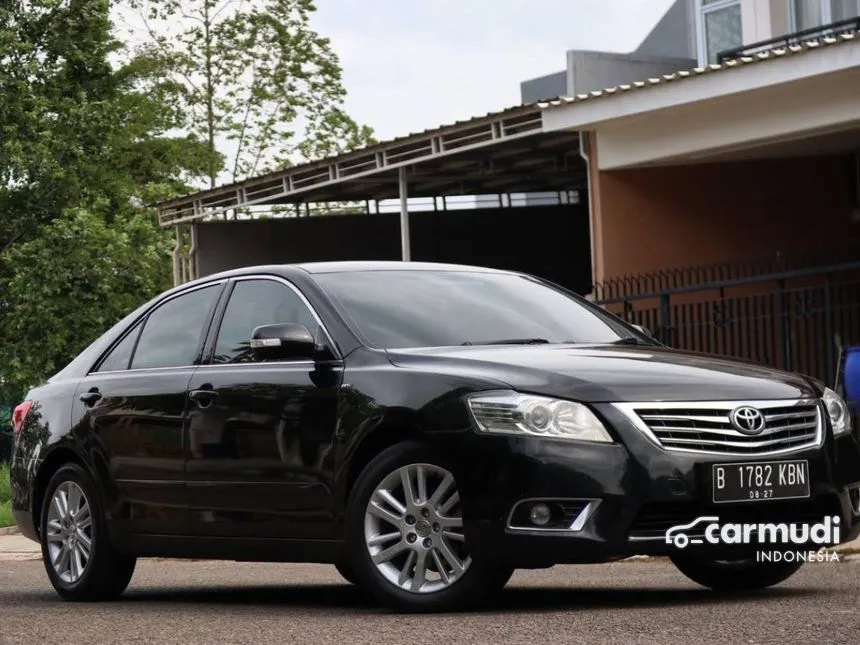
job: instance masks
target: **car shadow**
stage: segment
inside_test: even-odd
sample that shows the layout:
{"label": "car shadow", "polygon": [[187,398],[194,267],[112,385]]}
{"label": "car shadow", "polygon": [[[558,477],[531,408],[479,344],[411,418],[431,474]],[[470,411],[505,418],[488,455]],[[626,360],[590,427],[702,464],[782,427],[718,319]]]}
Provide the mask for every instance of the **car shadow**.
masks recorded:
{"label": "car shadow", "polygon": [[[776,588],[756,592],[723,594],[704,589],[642,589],[547,587],[513,587],[506,589],[490,601],[463,611],[470,613],[482,613],[534,611],[640,609],[722,604],[729,602],[743,603],[783,598],[795,599],[830,593],[826,590],[814,589]],[[385,612],[370,596],[352,585],[315,585],[285,586],[228,587],[158,590],[129,590],[117,603],[142,603],[158,605],[161,610],[170,605],[198,604],[203,605],[238,605],[258,607],[280,606],[301,609],[329,609]]]}

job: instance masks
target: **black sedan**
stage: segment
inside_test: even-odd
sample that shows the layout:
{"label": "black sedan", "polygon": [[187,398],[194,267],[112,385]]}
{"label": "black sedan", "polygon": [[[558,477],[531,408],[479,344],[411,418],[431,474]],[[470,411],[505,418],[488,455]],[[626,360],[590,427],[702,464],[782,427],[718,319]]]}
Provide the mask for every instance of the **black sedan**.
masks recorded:
{"label": "black sedan", "polygon": [[215,275],[175,288],[131,313],[48,381],[31,391],[14,412],[13,511],[23,534],[41,542],[46,573],[60,596],[72,600],[114,599],[127,587],[139,556],[330,563],[385,604],[406,611],[446,610],[489,597],[504,586],[515,569],[613,560],[636,554],[668,554],[685,575],[713,589],[756,589],[779,583],[801,566],[802,558],[781,555],[800,543],[779,544],[762,558],[762,545],[736,540],[713,521],[771,524],[826,523],[833,543],[852,539],[860,530],[860,449],[843,399],[816,380],[750,364],[675,351],[571,292],[531,276],[476,267],[378,262],[253,267]]}

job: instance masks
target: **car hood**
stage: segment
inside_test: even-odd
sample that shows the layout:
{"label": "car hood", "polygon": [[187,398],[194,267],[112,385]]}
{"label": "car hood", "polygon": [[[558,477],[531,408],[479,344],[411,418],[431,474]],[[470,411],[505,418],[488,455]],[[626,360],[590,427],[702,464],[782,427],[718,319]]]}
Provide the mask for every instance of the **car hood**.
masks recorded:
{"label": "car hood", "polygon": [[818,396],[812,384],[805,377],[746,362],[696,353],[689,353],[658,346],[566,345],[501,345],[389,350],[389,359],[395,366],[471,377],[504,384],[519,390],[590,402],[698,401],[792,399]]}

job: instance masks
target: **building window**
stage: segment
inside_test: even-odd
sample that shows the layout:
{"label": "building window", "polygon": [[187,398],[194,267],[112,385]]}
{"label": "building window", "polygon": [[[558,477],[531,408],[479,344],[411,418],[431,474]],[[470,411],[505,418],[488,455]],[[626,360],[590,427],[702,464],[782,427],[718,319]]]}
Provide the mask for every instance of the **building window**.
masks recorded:
{"label": "building window", "polygon": [[794,30],[799,31],[807,29],[812,29],[840,21],[860,16],[860,0],[789,0]]}
{"label": "building window", "polygon": [[740,0],[697,0],[697,22],[699,57],[700,63],[708,64],[717,62],[717,54],[722,51],[739,47],[743,45],[742,13]]}

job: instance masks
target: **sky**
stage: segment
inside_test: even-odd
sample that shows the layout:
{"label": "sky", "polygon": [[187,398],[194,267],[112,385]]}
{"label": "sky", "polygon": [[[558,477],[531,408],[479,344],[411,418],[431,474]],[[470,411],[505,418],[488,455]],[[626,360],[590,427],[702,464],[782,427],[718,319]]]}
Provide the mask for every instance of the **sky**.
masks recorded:
{"label": "sky", "polygon": [[[377,140],[382,141],[519,105],[521,81],[565,70],[567,50],[574,49],[625,53],[635,51],[675,0],[364,0],[316,0],[317,9],[310,26],[329,39],[341,62],[347,94],[345,109],[355,121],[372,127]],[[147,35],[138,12],[121,3],[114,17],[118,36],[130,44],[143,43]],[[233,142],[219,141],[219,149],[232,155]],[[218,183],[231,179],[225,174]]]}
{"label": "sky", "polygon": [[348,96],[346,109],[353,118],[372,127],[380,141],[514,106],[520,103],[519,82],[565,69],[565,52],[570,49],[587,49],[623,53],[635,50],[674,0],[368,0],[316,0],[318,10],[312,24],[319,33],[329,38],[342,63]]}

